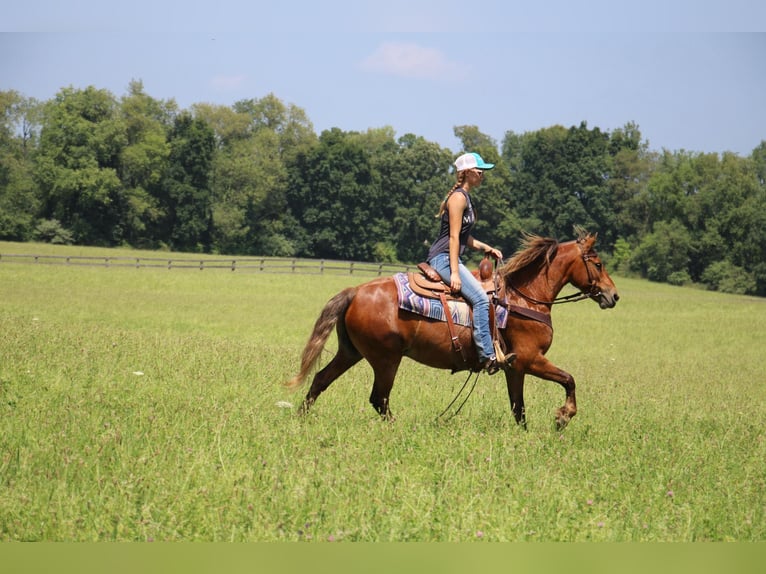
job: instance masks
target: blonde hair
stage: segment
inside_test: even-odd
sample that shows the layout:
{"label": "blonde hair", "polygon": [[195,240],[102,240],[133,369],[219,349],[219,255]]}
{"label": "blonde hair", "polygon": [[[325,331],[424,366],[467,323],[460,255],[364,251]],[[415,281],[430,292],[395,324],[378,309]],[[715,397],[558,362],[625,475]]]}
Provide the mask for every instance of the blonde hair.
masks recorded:
{"label": "blonde hair", "polygon": [[440,206],[439,213],[435,216],[437,219],[442,217],[442,216],[447,209],[447,203],[450,197],[455,190],[462,186],[466,176],[468,170],[464,170],[457,173],[457,181],[449,191],[442,202]]}

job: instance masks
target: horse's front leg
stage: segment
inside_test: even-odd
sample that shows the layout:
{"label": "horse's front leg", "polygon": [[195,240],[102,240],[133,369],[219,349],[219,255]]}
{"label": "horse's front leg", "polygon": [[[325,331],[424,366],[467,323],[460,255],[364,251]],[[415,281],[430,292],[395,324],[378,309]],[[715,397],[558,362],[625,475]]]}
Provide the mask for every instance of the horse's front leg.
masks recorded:
{"label": "horse's front leg", "polygon": [[566,395],[565,404],[556,411],[556,425],[558,430],[562,430],[577,413],[576,397],[575,390],[576,386],[573,376],[557,367],[541,354],[537,359],[530,364],[526,371],[528,373],[543,379],[556,382],[562,386],[565,390]]}
{"label": "horse's front leg", "polygon": [[524,388],[524,372],[509,368],[505,370],[505,375],[510,403],[511,409],[517,423],[525,430],[527,429],[526,417],[523,392]]}

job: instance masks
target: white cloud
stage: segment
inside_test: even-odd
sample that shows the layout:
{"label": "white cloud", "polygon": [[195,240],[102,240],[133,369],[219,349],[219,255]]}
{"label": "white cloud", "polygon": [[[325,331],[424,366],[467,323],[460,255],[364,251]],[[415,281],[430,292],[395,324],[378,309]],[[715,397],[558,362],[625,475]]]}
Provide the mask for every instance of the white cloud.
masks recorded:
{"label": "white cloud", "polygon": [[237,89],[242,85],[246,78],[244,74],[234,75],[229,76],[221,75],[212,77],[210,83],[213,88],[219,91],[229,91]]}
{"label": "white cloud", "polygon": [[459,63],[451,61],[439,50],[422,46],[412,43],[387,42],[380,45],[375,52],[364,60],[361,65],[363,70],[397,76],[412,78],[453,80],[461,76],[462,68]]}

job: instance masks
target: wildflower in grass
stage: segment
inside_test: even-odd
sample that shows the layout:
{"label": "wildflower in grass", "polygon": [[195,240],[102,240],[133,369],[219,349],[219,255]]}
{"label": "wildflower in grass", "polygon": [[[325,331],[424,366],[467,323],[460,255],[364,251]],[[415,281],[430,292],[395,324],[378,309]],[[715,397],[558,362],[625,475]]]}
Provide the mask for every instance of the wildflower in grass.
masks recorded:
{"label": "wildflower in grass", "polygon": [[276,406],[280,408],[289,409],[293,408],[293,407],[292,403],[285,401],[277,401]]}
{"label": "wildflower in grass", "polygon": [[591,499],[588,499],[586,502],[586,503],[588,506],[592,506],[594,503],[595,502]]}
{"label": "wildflower in grass", "polygon": [[673,490],[668,490],[667,493],[667,497],[672,498],[674,497],[674,493]]}
{"label": "wildflower in grass", "polygon": [[477,530],[475,534],[477,538],[483,538],[484,534],[483,531],[479,530]]}
{"label": "wildflower in grass", "polygon": [[143,376],[144,374],[144,372],[140,371],[135,371],[134,370],[133,375],[138,376]]}

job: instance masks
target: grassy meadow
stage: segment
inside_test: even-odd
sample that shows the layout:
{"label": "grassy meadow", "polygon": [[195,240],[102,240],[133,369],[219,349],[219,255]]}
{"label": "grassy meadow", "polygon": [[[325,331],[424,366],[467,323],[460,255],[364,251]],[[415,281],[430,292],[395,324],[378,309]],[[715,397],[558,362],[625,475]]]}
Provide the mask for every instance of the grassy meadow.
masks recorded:
{"label": "grassy meadow", "polygon": [[[564,402],[564,392],[558,385],[528,377],[526,386],[527,432],[514,425],[502,376],[483,377],[460,415],[448,421],[435,420],[463,383],[465,375],[430,369],[404,360],[390,399],[396,422],[382,422],[368,403],[372,370],[363,362],[329,387],[306,418],[295,415],[304,391],[290,394],[281,385],[297,371],[300,354],[321,307],[338,290],[368,279],[354,276],[293,276],[236,272],[34,265],[0,261],[0,541],[764,541],[766,532],[766,300],[614,277],[622,298],[615,309],[603,311],[590,301],[554,308],[555,339],[548,357],[576,378],[579,413],[564,432],[555,432],[552,412]],[[0,243],[0,253],[97,254],[99,249]]]}

